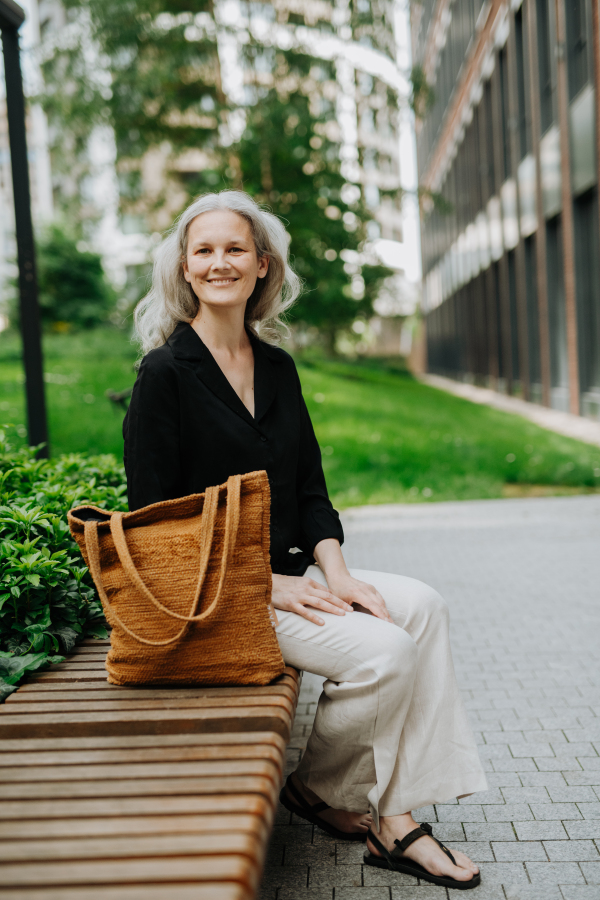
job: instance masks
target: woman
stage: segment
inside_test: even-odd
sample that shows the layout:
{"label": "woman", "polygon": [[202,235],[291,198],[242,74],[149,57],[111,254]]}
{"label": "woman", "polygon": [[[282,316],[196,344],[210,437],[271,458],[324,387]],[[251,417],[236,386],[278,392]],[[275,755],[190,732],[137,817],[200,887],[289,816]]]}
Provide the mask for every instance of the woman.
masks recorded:
{"label": "woman", "polygon": [[186,210],[156,252],[152,289],[136,310],[137,331],[145,352],[124,426],[129,509],[194,493],[226,481],[229,475],[265,469],[268,473],[272,496],[271,522],[272,600],[278,612],[277,636],[286,663],[326,677],[313,729],[301,763],[282,791],[284,806],[342,840],[367,840],[365,863],[411,873],[434,883],[466,888],[479,884],[478,868],[462,853],[451,854],[412,818],[410,810],[486,789],[486,783],[455,679],[449,643],[446,605],[433,589],[413,579],[396,575],[348,570],[340,548],[344,533],[328,497],[318,448],[292,357],[274,345],[280,315],[298,296],[301,283],[288,264],[288,236],[281,222],[242,192],[226,191],[200,197]]}

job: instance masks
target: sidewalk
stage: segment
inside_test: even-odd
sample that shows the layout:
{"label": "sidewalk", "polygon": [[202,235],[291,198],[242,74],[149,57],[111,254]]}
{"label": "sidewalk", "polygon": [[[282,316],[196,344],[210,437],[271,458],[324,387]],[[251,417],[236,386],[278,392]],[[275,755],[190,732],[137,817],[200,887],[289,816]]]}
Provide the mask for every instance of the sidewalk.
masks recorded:
{"label": "sidewalk", "polygon": [[433,374],[424,374],[418,377],[420,381],[432,387],[440,389],[478,404],[486,405],[527,418],[543,428],[592,444],[600,446],[600,421],[594,421],[590,419],[546,407],[488,389]]}
{"label": "sidewalk", "polygon": [[[482,886],[469,894],[475,900],[600,900],[600,496],[369,507],[347,511],[343,517],[347,540],[345,552],[351,566],[399,572],[427,581],[442,592],[451,606],[455,665],[488,776],[489,792],[419,811],[416,818],[434,823],[437,836],[468,853],[482,866]],[[339,843],[280,808],[263,881],[262,900],[456,900],[457,892],[417,883],[412,878],[361,866],[363,845]],[[288,770],[294,769],[310,730],[320,686],[319,678],[305,674],[293,739],[288,752]]]}

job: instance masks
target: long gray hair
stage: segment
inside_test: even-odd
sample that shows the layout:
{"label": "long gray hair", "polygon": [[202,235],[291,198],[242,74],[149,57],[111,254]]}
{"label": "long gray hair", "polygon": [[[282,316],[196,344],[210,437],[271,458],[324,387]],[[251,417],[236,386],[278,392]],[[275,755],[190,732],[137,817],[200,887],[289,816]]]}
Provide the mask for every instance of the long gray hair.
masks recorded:
{"label": "long gray hair", "polygon": [[233,211],[243,217],[250,225],[258,257],[269,256],[269,264],[266,276],[258,280],[246,306],[245,320],[248,327],[263,340],[275,344],[279,342],[283,323],[280,317],[295,301],[301,290],[301,280],[289,265],[289,236],[282,222],[273,214],[263,209],[245,192],[233,190],[202,194],[181,214],[154,253],[152,284],[150,291],[137,305],[134,315],[136,337],[144,354],[165,343],[178,323],[194,319],[199,309],[199,302],[190,285],[184,278],[183,262],[187,254],[188,233],[191,222],[202,213],[220,209]]}

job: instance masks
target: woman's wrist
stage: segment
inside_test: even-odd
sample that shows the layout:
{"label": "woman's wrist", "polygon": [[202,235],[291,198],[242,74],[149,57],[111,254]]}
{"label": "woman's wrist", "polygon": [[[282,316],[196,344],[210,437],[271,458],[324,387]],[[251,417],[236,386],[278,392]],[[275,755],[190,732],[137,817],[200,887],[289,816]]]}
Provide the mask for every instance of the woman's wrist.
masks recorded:
{"label": "woman's wrist", "polygon": [[341,582],[351,577],[342,554],[341,548],[338,540],[333,538],[329,538],[318,543],[313,550],[313,554],[318,564],[325,576],[330,589],[333,589],[332,584]]}

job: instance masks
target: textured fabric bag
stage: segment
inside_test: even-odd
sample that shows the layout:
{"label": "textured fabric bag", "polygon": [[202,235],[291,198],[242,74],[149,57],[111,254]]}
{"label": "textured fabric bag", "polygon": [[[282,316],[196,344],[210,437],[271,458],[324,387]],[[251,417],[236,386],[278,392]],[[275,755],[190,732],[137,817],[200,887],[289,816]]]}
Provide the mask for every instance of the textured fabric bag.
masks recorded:
{"label": "textured fabric bag", "polygon": [[108,621],[112,627],[111,646],[106,662],[109,683],[122,684],[265,684],[283,672],[284,664],[273,625],[271,598],[272,578],[269,553],[270,491],[266,471],[230,477],[225,485],[208,488],[205,493],[154,504],[131,513],[108,512],[92,507],[79,507],[68,512],[69,525],[94,579]]}

